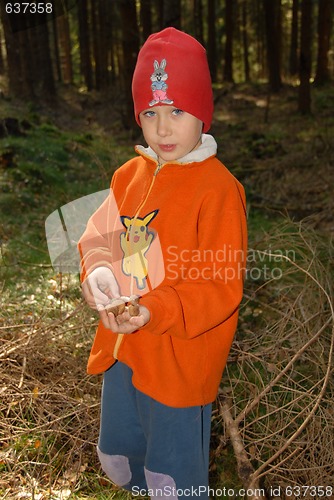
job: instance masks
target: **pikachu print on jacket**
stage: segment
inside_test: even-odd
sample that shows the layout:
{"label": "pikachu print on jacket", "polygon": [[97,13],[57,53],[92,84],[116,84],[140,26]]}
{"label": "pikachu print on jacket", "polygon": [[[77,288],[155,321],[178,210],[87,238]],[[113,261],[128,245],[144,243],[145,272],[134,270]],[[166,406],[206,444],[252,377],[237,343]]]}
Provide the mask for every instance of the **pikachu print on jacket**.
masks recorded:
{"label": "pikachu print on jacket", "polygon": [[136,286],[141,291],[145,289],[148,277],[148,262],[146,255],[151,245],[154,238],[154,233],[149,228],[149,223],[155,218],[158,213],[157,209],[143,217],[135,217],[131,218],[126,216],[121,216],[121,221],[127,231],[120,234],[121,247],[124,253],[124,256],[122,260],[122,269],[125,275],[132,277],[136,282]]}

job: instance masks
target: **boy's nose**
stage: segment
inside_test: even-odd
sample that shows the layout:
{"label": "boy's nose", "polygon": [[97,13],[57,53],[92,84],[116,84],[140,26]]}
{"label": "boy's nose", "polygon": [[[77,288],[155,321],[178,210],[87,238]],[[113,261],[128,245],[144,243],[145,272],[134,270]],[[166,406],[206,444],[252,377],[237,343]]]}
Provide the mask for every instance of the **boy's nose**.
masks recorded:
{"label": "boy's nose", "polygon": [[171,127],[168,119],[164,118],[165,117],[160,117],[158,121],[157,128],[157,134],[161,137],[165,137],[169,135],[171,135]]}

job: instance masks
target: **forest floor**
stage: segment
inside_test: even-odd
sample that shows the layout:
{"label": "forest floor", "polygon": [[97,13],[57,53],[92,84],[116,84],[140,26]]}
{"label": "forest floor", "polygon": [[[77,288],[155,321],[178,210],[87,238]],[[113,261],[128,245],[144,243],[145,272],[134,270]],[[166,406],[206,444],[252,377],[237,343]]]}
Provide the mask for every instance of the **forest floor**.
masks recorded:
{"label": "forest floor", "polygon": [[[135,139],[122,126],[119,95],[105,97],[97,94],[80,94],[69,88],[60,89],[60,99],[54,107],[12,101],[2,96],[0,122],[0,203],[1,217],[0,242],[0,337],[0,377],[2,381],[0,411],[0,496],[7,499],[129,498],[113,488],[99,471],[94,449],[98,432],[100,377],[86,377],[85,366],[97,319],[82,303],[77,273],[67,274],[57,273],[51,266],[45,238],[45,219],[59,207],[82,196],[107,188],[113,171],[133,154],[133,144],[143,142],[139,132]],[[264,85],[239,85],[215,90],[216,111],[211,132],[218,142],[218,156],[245,186],[248,202],[250,249],[285,220],[305,224],[327,241],[332,252],[334,227],[334,92],[333,88],[312,89],[313,113],[305,117],[297,113],[297,89],[286,85],[279,94],[269,96]],[[242,486],[229,442],[222,443],[219,437],[220,427],[214,424],[212,447],[211,476],[215,485],[236,488]],[[255,314],[251,328],[256,328]]]}

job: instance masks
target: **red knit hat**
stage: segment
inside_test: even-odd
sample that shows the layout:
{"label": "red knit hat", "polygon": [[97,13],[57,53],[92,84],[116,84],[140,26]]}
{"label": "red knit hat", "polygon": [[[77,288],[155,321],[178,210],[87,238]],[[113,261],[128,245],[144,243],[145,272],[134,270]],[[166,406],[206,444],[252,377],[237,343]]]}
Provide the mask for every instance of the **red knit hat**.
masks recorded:
{"label": "red knit hat", "polygon": [[191,114],[203,122],[203,133],[207,132],[211,125],[213,110],[213,98],[211,80],[205,49],[198,41],[189,35],[174,28],[170,27],[158,33],[151,35],[144,44],[139,53],[132,83],[132,91],[136,121],[140,126],[139,113],[156,105],[172,105]]}

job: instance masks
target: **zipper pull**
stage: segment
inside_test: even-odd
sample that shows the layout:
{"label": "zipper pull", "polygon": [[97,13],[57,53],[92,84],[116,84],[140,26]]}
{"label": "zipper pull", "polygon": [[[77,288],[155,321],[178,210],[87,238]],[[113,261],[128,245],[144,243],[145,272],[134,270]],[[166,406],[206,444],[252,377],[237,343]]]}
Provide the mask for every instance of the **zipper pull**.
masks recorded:
{"label": "zipper pull", "polygon": [[160,163],[161,162],[159,162],[154,172],[154,176],[156,176],[159,172],[161,170],[162,166]]}

